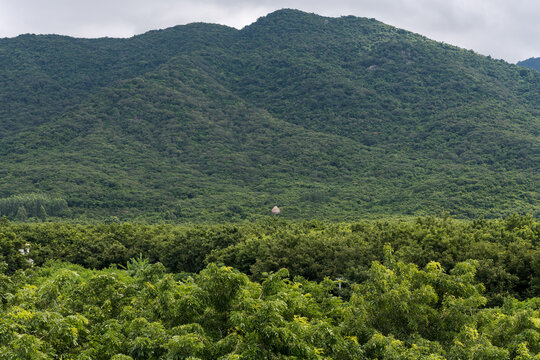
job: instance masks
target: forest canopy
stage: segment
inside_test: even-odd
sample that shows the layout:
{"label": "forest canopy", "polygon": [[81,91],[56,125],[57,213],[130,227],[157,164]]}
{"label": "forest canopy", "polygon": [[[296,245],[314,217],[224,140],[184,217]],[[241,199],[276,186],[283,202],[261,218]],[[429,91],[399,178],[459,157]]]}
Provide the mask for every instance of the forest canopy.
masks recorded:
{"label": "forest canopy", "polygon": [[189,226],[118,224],[77,225],[62,223],[38,224],[17,224],[2,219],[0,224],[0,359],[427,359],[532,359],[540,354],[540,275],[537,271],[540,258],[540,223],[530,217],[516,215],[505,219],[462,221],[445,218],[419,218],[413,221],[382,221],[347,223],[302,222],[291,223],[276,219],[256,224]]}
{"label": "forest canopy", "polygon": [[[540,73],[445,44],[371,19],[352,17],[328,18],[293,10],[281,10],[270,14],[240,30],[212,24],[191,24],[147,33],[128,39],[81,39],[52,35],[45,36],[25,35],[0,41],[0,199],[43,193],[51,199],[65,199],[70,211],[56,213],[43,207],[49,218],[59,217],[79,221],[109,219],[184,222],[234,222],[263,219],[276,204],[283,210],[281,216],[291,220],[318,219],[339,221],[386,216],[418,216],[448,212],[459,218],[506,217],[514,213],[539,215],[540,113]],[[1,213],[13,219],[24,218],[23,208]],[[28,218],[44,216],[25,208]]]}

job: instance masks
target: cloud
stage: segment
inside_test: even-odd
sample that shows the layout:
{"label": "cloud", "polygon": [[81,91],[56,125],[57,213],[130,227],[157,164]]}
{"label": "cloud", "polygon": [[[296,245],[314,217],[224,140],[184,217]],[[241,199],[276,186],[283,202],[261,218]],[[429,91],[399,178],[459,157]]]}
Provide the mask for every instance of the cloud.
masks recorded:
{"label": "cloud", "polygon": [[505,59],[512,62],[534,56],[540,56],[540,43],[535,39],[540,30],[540,4],[533,0],[430,0],[335,0],[331,1],[311,0],[214,0],[207,1],[187,0],[99,0],[87,1],[65,0],[0,0],[0,36],[15,36],[22,33],[53,33],[81,37],[127,37],[150,30],[199,21],[218,23],[241,28],[272,11],[282,8],[294,8],[327,16],[351,15],[375,18],[388,24],[423,34],[430,38],[474,50],[483,54]]}
{"label": "cloud", "polygon": [[91,1],[53,0],[46,1],[38,0],[0,0],[0,13],[13,20],[4,22],[0,26],[0,36],[15,36],[22,33],[59,34],[80,37],[99,37],[103,36],[120,37],[129,37],[150,30],[164,28],[199,21],[219,23],[240,28],[252,22],[266,13],[267,7],[260,6],[255,2],[216,1],[176,0],[95,0]]}

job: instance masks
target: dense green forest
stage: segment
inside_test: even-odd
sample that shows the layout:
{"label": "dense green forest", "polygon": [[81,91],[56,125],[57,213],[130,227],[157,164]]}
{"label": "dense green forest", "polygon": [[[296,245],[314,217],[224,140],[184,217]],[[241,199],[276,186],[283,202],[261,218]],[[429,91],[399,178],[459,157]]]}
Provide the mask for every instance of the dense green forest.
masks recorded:
{"label": "dense green forest", "polygon": [[538,71],[540,71],[540,58],[529,58],[529,59],[518,62],[517,65],[537,70]]}
{"label": "dense green forest", "polygon": [[465,221],[444,217],[423,217],[408,221],[367,221],[348,223],[309,221],[293,223],[276,218],[254,223],[219,225],[147,225],[115,222],[90,225],[63,223],[14,223],[4,219],[0,221],[0,359],[384,359],[505,359],[539,359],[540,351],[540,222],[528,216],[515,215],[502,219]]}
{"label": "dense green forest", "polygon": [[[240,30],[219,25],[196,23],[147,33],[127,39],[79,39],[54,35],[24,35],[0,41],[0,360],[260,359],[495,360],[540,360],[540,73],[531,68],[535,59],[512,65],[365,18],[350,17],[329,18],[294,10],[279,10]],[[282,214],[270,216],[272,206],[279,205]]]}
{"label": "dense green forest", "polygon": [[328,18],[293,10],[274,12],[241,30],[218,25],[192,24],[147,33],[128,39],[80,39],[51,35],[45,36],[25,35],[0,41],[0,215],[19,220],[60,219],[90,220],[114,218],[144,221],[166,220],[172,222],[232,222],[263,219],[274,205],[279,205],[286,219],[324,219],[340,221],[384,215],[396,217],[448,213],[460,218],[497,217],[518,213],[539,216],[540,158],[540,73],[496,60],[368,19],[352,17]]}

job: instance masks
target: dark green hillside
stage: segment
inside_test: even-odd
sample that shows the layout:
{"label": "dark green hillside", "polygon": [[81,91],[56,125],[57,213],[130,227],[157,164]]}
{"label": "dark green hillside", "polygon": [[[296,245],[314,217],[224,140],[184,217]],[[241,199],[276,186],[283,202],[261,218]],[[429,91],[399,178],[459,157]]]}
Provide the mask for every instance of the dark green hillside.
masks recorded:
{"label": "dark green hillside", "polygon": [[[20,153],[13,157],[17,165],[12,169],[15,177],[22,178],[25,173],[17,173],[18,168],[31,169],[35,176],[30,176],[27,182],[5,183],[5,187],[13,186],[11,191],[32,191],[35,183],[48,186],[55,192],[63,191],[58,183],[66,184],[79,196],[70,198],[70,203],[76,207],[127,209],[143,208],[157,212],[166,212],[172,217],[205,218],[204,209],[218,205],[211,215],[233,211],[221,220],[233,215],[243,217],[247,216],[239,206],[263,208],[277,199],[269,197],[281,193],[279,187],[291,181],[282,170],[286,169],[311,186],[312,182],[330,180],[330,174],[336,174],[336,167],[329,164],[336,157],[355,165],[355,157],[367,151],[351,141],[342,141],[336,136],[320,134],[290,125],[248,105],[222,87],[204,73],[194,70],[179,72],[176,67],[187,69],[196,66],[180,60],[144,77],[128,81],[112,89],[106,89],[85,105],[54,123],[39,127],[39,135],[22,131],[13,143],[26,142]],[[28,159],[28,147],[38,154],[37,158]],[[291,184],[297,192],[306,184]],[[259,188],[243,190],[258,181]],[[110,111],[97,114],[96,106]],[[62,146],[50,147],[54,142],[59,142]],[[48,177],[55,177],[59,182],[51,182]],[[306,144],[306,136],[312,140]]]}
{"label": "dark green hillside", "polygon": [[517,65],[537,70],[538,71],[540,71],[540,58],[529,58],[529,59],[522,61],[518,62]]}
{"label": "dark green hillside", "polygon": [[499,216],[515,212],[539,214],[540,158],[540,74],[497,61],[368,19],[349,17],[336,19],[282,9],[239,31],[218,25],[194,24],[145,34],[129,39],[75,39],[53,36],[27,36],[0,40],[1,86],[0,197],[36,193],[67,201],[72,216],[93,218],[108,217],[208,221],[251,219],[266,215],[274,204],[281,205],[284,217],[342,219],[387,214],[399,216],[447,211],[459,217]]}
{"label": "dark green hillside", "polygon": [[[265,108],[276,116],[305,127],[355,139],[361,143],[414,153],[421,151],[424,155],[468,163],[482,163],[528,167],[538,153],[528,151],[538,147],[540,96],[536,87],[530,88],[531,82],[537,87],[540,78],[535,74],[521,74],[519,69],[460,49],[428,40],[420,36],[390,27],[372,20],[352,18],[329,19],[293,12],[277,12],[243,30],[241,37],[249,47],[248,56],[237,57],[241,65],[230,68],[241,81],[232,84],[239,93],[257,105]],[[269,49],[260,44],[264,43],[279,44],[274,52],[267,54]],[[516,131],[520,131],[521,144],[513,144]],[[497,141],[485,141],[495,136]],[[531,81],[524,84],[523,77]]]}
{"label": "dark green hillside", "polygon": [[38,124],[50,121],[70,107],[86,99],[92,92],[104,86],[110,86],[121,80],[129,79],[153,70],[179,53],[188,53],[194,49],[200,50],[202,45],[213,46],[222,46],[223,41],[230,37],[235,30],[224,26],[205,24],[191,24],[158,31],[153,31],[128,39],[79,39],[54,35],[23,35],[10,39],[0,39],[0,65],[1,69],[0,98],[3,105],[0,109],[0,116],[3,120],[0,134],[5,134]]}

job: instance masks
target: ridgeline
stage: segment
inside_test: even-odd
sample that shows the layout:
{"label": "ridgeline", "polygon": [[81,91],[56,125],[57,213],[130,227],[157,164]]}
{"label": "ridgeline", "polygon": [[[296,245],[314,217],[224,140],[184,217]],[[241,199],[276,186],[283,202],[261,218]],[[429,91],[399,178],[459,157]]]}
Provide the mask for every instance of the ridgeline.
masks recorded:
{"label": "ridgeline", "polygon": [[518,62],[517,65],[528,68],[535,69],[535,70],[540,71],[540,58],[529,58],[529,59]]}
{"label": "ridgeline", "polygon": [[[447,212],[458,218],[497,217],[517,212],[540,216],[540,118],[540,73],[442,43],[370,19],[353,17],[328,18],[293,10],[279,10],[240,30],[218,25],[198,23],[150,32],[128,39],[80,39],[51,35],[25,35],[0,41],[0,204],[10,204],[9,217],[103,219],[112,216],[127,220],[222,221],[254,220],[269,215],[271,207],[279,204],[284,218],[346,220],[362,217],[423,215]],[[26,199],[33,202],[35,214],[26,208]],[[60,211],[46,208],[52,202]]]}

